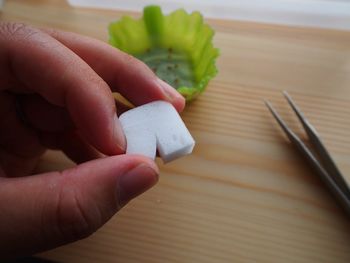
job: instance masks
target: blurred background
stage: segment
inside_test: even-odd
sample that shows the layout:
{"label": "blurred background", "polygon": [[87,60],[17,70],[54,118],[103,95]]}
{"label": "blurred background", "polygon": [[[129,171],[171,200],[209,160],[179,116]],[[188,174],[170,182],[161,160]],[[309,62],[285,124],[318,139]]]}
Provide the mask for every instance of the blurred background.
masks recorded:
{"label": "blurred background", "polygon": [[230,19],[268,23],[289,25],[304,26],[350,30],[350,0],[246,0],[244,1],[238,0],[145,0],[117,1],[113,0],[68,0],[72,5],[89,7],[112,8],[135,11],[139,11],[141,6],[152,4],[161,5],[166,12],[179,8],[184,8],[188,11],[192,11],[196,10],[200,11],[207,17],[213,18]]}

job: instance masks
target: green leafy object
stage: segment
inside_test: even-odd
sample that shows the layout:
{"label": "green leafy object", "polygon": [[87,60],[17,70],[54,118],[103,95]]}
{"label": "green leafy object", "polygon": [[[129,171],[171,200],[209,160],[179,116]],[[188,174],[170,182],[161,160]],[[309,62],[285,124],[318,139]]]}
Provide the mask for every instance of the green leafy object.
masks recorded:
{"label": "green leafy object", "polygon": [[163,15],[159,6],[147,6],[141,19],[136,20],[129,17],[124,17],[120,20],[110,24],[109,28],[110,44],[129,54],[133,55],[146,63],[159,77],[167,82],[176,89],[189,101],[193,99],[203,92],[209,82],[217,73],[217,69],[215,65],[215,61],[219,54],[219,50],[213,46],[212,42],[214,31],[207,25],[203,23],[203,17],[199,12],[187,13],[182,9],[177,10],[166,16]]}

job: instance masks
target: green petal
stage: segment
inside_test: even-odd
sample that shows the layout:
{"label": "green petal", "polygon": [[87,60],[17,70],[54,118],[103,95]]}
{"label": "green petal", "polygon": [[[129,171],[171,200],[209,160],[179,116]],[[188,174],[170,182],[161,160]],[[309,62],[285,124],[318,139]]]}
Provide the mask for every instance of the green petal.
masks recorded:
{"label": "green petal", "polygon": [[164,22],[163,19],[164,17],[159,6],[149,6],[144,8],[144,14],[143,19],[145,23],[148,33],[152,42],[153,46],[158,46],[162,35],[163,35]]}
{"label": "green petal", "polygon": [[144,14],[142,18],[138,20],[133,19],[129,17],[125,17],[109,25],[109,40],[110,44],[142,60],[161,78],[177,89],[188,101],[192,100],[205,90],[208,83],[217,73],[217,69],[215,63],[216,59],[219,55],[219,50],[213,46],[212,42],[214,30],[204,23],[202,15],[198,12],[188,13],[182,9],[177,10],[168,15],[164,16],[159,6],[148,6],[144,8]]}

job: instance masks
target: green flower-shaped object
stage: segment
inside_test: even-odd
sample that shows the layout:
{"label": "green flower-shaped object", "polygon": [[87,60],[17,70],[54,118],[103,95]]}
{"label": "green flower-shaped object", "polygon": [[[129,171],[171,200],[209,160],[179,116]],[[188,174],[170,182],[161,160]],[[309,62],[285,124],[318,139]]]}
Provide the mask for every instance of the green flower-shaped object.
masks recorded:
{"label": "green flower-shaped object", "polygon": [[120,18],[122,19],[110,24],[109,28],[110,44],[117,48],[138,58],[146,63],[156,74],[159,77],[174,87],[189,101],[193,99],[203,91],[211,78],[217,74],[217,69],[215,65],[215,60],[219,54],[219,50],[213,47],[212,40],[214,32],[209,26],[203,23],[203,17],[199,12],[187,13],[182,9],[177,10],[166,16],[163,15],[159,6],[148,6],[144,8],[143,18],[135,20],[127,16]]}

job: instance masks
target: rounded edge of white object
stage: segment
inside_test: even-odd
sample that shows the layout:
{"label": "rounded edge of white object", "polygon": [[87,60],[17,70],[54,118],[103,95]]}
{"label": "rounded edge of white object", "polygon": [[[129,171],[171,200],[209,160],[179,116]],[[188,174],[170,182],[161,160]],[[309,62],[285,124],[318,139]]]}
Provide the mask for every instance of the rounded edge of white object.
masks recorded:
{"label": "rounded edge of white object", "polygon": [[154,107],[156,105],[162,104],[164,105],[168,105],[172,106],[173,109],[176,113],[176,109],[174,108],[173,107],[171,103],[165,101],[159,100],[155,101],[153,101],[136,107],[129,110],[123,113],[118,117],[121,123],[124,125],[124,121],[126,118],[130,118],[129,115],[131,115],[132,116],[134,111],[137,110],[139,111],[140,108],[142,108],[146,109]]}

